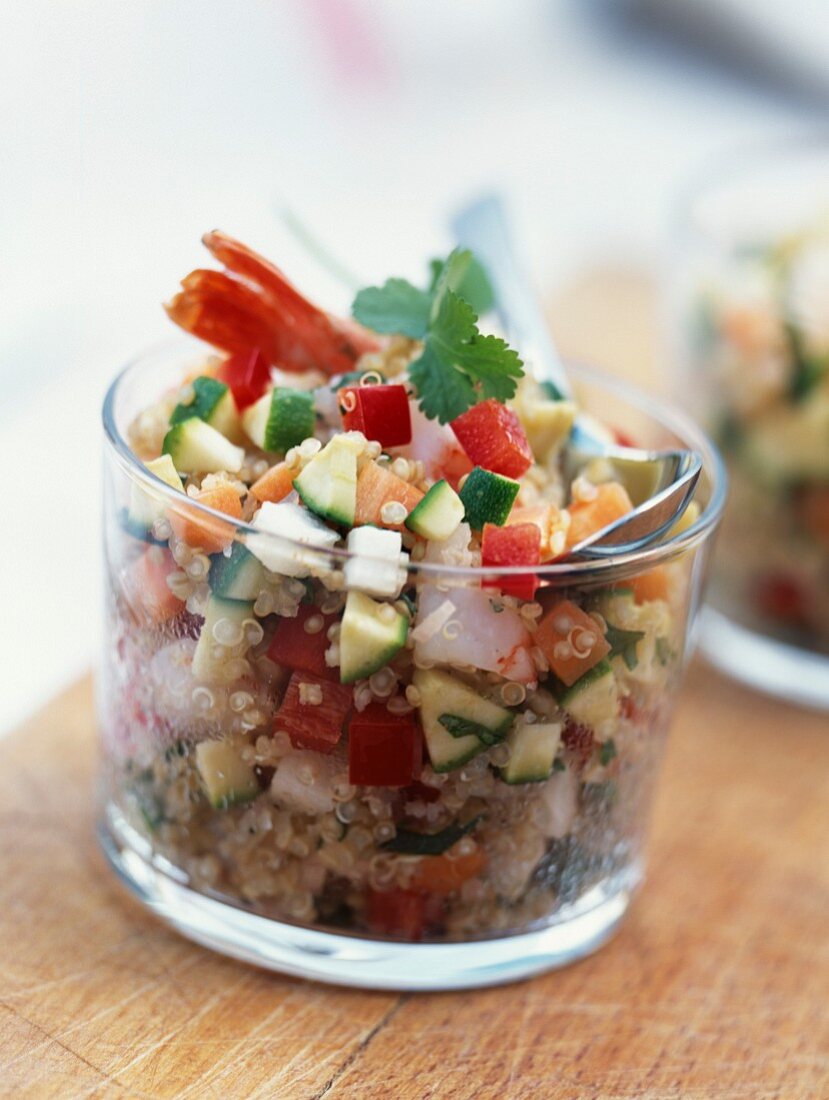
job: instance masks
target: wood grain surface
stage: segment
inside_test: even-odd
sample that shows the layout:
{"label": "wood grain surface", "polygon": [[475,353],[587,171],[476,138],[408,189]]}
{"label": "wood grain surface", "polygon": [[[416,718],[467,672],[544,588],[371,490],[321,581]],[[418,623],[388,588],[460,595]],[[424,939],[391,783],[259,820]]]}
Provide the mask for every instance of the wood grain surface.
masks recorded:
{"label": "wood grain surface", "polygon": [[[829,719],[744,692],[697,663],[683,691],[655,812],[649,878],[619,936],[599,954],[570,968],[506,988],[459,994],[400,995],[343,991],[268,974],[224,959],[186,942],[148,916],[119,887],[97,850],[93,833],[95,745],[90,683],[84,680],[54,700],[0,745],[0,1097],[280,1098],[495,1100],[586,1098],[822,1100],[829,1092]],[[647,379],[656,359],[646,324],[650,300],[646,284],[602,276],[576,287],[562,305],[561,342],[566,349]],[[587,324],[598,304],[605,322],[598,331]]]}

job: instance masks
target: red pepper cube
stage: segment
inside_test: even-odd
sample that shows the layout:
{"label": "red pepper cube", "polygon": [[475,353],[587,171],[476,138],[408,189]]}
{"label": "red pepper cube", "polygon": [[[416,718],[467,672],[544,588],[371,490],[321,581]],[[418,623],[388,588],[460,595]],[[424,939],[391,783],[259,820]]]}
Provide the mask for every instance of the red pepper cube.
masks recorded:
{"label": "red pepper cube", "polygon": [[233,395],[237,408],[240,412],[262,397],[270,383],[271,377],[271,365],[260,350],[253,350],[244,352],[238,352],[223,362],[217,372],[216,377],[228,385]]}
{"label": "red pepper cube", "polygon": [[406,445],[412,441],[412,429],[409,400],[405,386],[398,384],[383,384],[379,385],[345,387],[339,391],[338,396],[345,429],[361,431],[370,440],[379,442],[384,448]]}
{"label": "red pepper cube", "polygon": [[419,940],[423,936],[427,921],[427,898],[423,893],[395,888],[387,891],[369,889],[366,896],[366,923],[369,930],[377,934],[398,937],[410,940]]}
{"label": "red pepper cube", "polygon": [[[326,665],[325,652],[330,643],[327,636],[328,629],[337,619],[337,615],[323,615],[318,608],[310,604],[300,604],[296,618],[280,618],[273,638],[267,652],[268,658],[283,667],[309,673],[315,676],[339,683],[339,669]],[[317,625],[314,620],[323,620],[320,630],[308,629],[309,621],[312,628]]]}
{"label": "red pepper cube", "polygon": [[392,714],[383,703],[373,702],[361,712],[354,713],[349,724],[349,781],[355,785],[398,787],[408,786],[419,777],[422,765],[422,734],[413,714]]}
{"label": "red pepper cube", "polygon": [[294,748],[307,749],[327,754],[333,752],[340,740],[353,702],[353,691],[351,687],[320,678],[306,672],[293,672],[284,697],[274,720],[274,731],[287,731]]}
{"label": "red pepper cube", "polygon": [[[541,531],[535,523],[526,523],[503,527],[488,523],[484,527],[482,535],[482,567],[498,566],[537,565],[540,561]],[[484,581],[484,587],[498,587],[503,593],[513,595],[524,600],[532,600],[539,585],[539,577],[534,573],[502,575]]]}
{"label": "red pepper cube", "polygon": [[533,454],[523,428],[515,412],[495,399],[490,399],[474,406],[450,423],[452,428],[472,464],[513,479],[521,477],[533,463]]}

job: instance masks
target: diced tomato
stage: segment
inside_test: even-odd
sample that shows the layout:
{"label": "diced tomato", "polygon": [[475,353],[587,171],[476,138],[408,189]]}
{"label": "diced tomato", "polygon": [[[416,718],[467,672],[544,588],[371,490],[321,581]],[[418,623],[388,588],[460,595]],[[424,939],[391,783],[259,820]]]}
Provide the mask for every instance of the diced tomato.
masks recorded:
{"label": "diced tomato", "polygon": [[298,472],[283,461],[273,466],[251,486],[250,492],[258,501],[277,503],[285,498],[293,489],[293,480]]}
{"label": "diced tomato", "polygon": [[371,524],[397,530],[404,530],[404,523],[386,523],[382,517],[383,506],[392,501],[400,501],[409,513],[424,496],[422,492],[390,471],[373,462],[367,462],[358,474],[355,516],[355,526]]}
{"label": "diced tomato", "polygon": [[[281,617],[268,650],[268,657],[280,666],[307,673],[334,682],[339,682],[339,672],[325,663],[325,652],[330,643],[327,636],[328,629],[337,619],[337,615],[323,615],[313,604],[300,604],[295,618]],[[316,631],[305,629],[311,619],[322,620],[322,628]]]}
{"label": "diced tomato", "polygon": [[669,575],[667,569],[663,566],[658,566],[648,571],[638,575],[626,581],[625,584],[633,589],[635,602],[639,604],[654,600],[666,600],[668,596],[669,584]]}
{"label": "diced tomato", "polygon": [[[502,527],[487,523],[484,527],[482,537],[482,566],[487,567],[494,566],[537,565],[540,560],[541,530],[535,523],[518,524]],[[533,600],[540,581],[536,573],[525,574],[496,576],[492,582],[484,581],[484,587],[497,587],[506,594],[510,594],[524,600]]]}
{"label": "diced tomato", "polygon": [[592,755],[594,747],[594,739],[592,730],[588,727],[572,721],[568,715],[562,735],[562,744],[575,765],[580,768],[586,764]]}
{"label": "diced tomato", "polygon": [[547,613],[537,627],[534,636],[536,644],[542,649],[553,672],[566,685],[571,685],[609,653],[610,646],[596,621],[572,601],[562,600]]}
{"label": "diced tomato", "polygon": [[754,597],[762,614],[770,618],[793,624],[800,624],[808,621],[809,617],[808,594],[798,580],[784,573],[774,572],[758,578],[754,585]]}
{"label": "diced tomato", "polygon": [[367,439],[379,442],[384,448],[407,445],[412,440],[412,428],[408,396],[405,386],[398,384],[343,387],[338,394],[345,429],[361,431]]}
{"label": "diced tomato", "polygon": [[146,620],[158,624],[168,621],[184,610],[185,603],[173,594],[167,583],[168,576],[179,568],[170,552],[158,546],[150,546],[140,557],[126,568],[123,575],[123,588],[131,608],[139,620]]}
{"label": "diced tomato", "polygon": [[[530,523],[538,527],[540,534],[540,561],[545,562],[556,556],[552,545],[553,539],[557,532],[563,531],[563,523],[561,511],[553,504],[547,503],[527,506],[514,507],[511,512],[506,522],[506,527]],[[561,542],[563,546],[564,539],[562,535]]]}
{"label": "diced tomato", "polygon": [[452,857],[448,853],[438,856],[423,857],[416,866],[412,880],[412,884],[416,889],[443,896],[450,894],[460,888],[466,881],[479,875],[487,864],[487,858],[483,849],[478,848],[469,854]]}
{"label": "diced tomato", "polygon": [[370,931],[382,935],[393,936],[413,940],[421,939],[426,928],[427,900],[425,895],[416,891],[396,889],[381,891],[369,889],[367,893],[366,921]]}
{"label": "diced tomato", "polygon": [[493,398],[476,405],[451,422],[451,426],[468,457],[474,465],[511,478],[520,478],[533,463],[533,454],[521,423],[515,411]]}
{"label": "diced tomato", "polygon": [[420,728],[412,713],[397,715],[390,713],[384,703],[373,702],[361,712],[354,713],[349,724],[349,779],[352,784],[394,787],[405,787],[418,779],[422,766],[422,737]]}
{"label": "diced tomato", "polygon": [[[217,518],[200,516],[195,508],[183,505],[180,509],[174,506],[169,510],[169,519],[172,527],[178,537],[190,546],[199,548],[208,553],[219,553],[232,543],[235,530],[233,524],[223,522]],[[188,498],[215,510],[226,514],[235,520],[241,519],[242,511],[240,497],[229,484],[219,484],[211,488],[198,491],[193,498]]]}
{"label": "diced tomato", "polygon": [[[340,741],[353,701],[353,691],[350,686],[332,682],[305,672],[293,672],[283,700],[274,720],[274,730],[287,732],[294,747],[300,749],[308,749],[322,753],[331,753]],[[314,696],[322,700],[318,702],[312,701]],[[307,701],[302,701],[303,694]]]}
{"label": "diced tomato", "polygon": [[243,352],[238,352],[226,359],[217,370],[216,377],[228,385],[233,395],[237,408],[242,411],[263,396],[271,380],[271,365],[260,350],[252,350]]}
{"label": "diced tomato", "polygon": [[573,547],[591,535],[619,519],[633,509],[633,505],[628,494],[622,485],[616,482],[609,482],[596,486],[596,495],[593,499],[573,501],[568,507],[571,521],[567,534],[567,547]]}

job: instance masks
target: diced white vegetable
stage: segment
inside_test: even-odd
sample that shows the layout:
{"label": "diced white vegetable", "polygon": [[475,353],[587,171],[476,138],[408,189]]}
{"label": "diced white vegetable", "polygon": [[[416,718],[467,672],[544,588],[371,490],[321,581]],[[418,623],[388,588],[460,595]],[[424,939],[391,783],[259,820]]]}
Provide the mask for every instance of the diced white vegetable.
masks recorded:
{"label": "diced white vegetable", "polygon": [[456,611],[437,633],[425,640],[416,641],[415,654],[419,660],[443,664],[465,663],[486,671],[494,671],[507,678],[523,683],[531,683],[537,680],[537,672],[530,654],[532,638],[519,614],[481,589],[459,587],[444,591],[433,585],[425,585],[421,588],[415,629],[448,600],[454,604]]}
{"label": "diced white vegetable", "polygon": [[468,566],[474,564],[474,556],[469,547],[472,535],[471,528],[468,523],[462,522],[451,536],[445,540],[439,541],[430,540],[427,544],[423,560],[430,563],[458,566]]}
{"label": "diced white vegetable", "polygon": [[567,768],[562,771],[554,771],[552,776],[539,788],[539,801],[533,811],[533,820],[537,822],[545,836],[552,839],[562,838],[570,832],[578,807],[578,781],[574,769]]}
{"label": "diced white vegetable", "polygon": [[347,550],[356,556],[347,562],[344,569],[347,587],[360,590],[372,596],[394,598],[399,595],[405,583],[408,555],[402,552],[402,538],[400,532],[369,526],[361,526],[350,531],[347,540]]}
{"label": "diced white vegetable", "polygon": [[[286,576],[299,577],[308,575],[318,570],[321,564],[319,553],[302,551],[301,546],[322,550],[334,547],[340,536],[300,504],[282,501],[278,503],[265,502],[253,521],[253,526],[262,531],[263,535],[248,535],[247,547],[269,571]],[[282,539],[301,545],[292,545]]]}
{"label": "diced white vegetable", "polygon": [[298,750],[288,754],[279,761],[270,786],[270,796],[273,802],[291,811],[315,815],[331,812],[335,809],[334,788],[339,783],[347,783],[347,769],[342,759],[310,751]]}

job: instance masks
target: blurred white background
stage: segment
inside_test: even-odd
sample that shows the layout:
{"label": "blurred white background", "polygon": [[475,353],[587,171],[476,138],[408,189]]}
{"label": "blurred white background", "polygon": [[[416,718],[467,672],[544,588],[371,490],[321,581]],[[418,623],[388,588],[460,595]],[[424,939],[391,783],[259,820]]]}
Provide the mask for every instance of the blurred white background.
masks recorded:
{"label": "blurred white background", "polygon": [[[98,616],[98,410],[107,379],[124,360],[168,331],[159,303],[203,257],[198,242],[202,231],[218,225],[266,252],[335,307],[347,298],[280,228],[279,212],[286,204],[362,278],[420,271],[426,257],[443,247],[446,210],[469,193],[494,184],[508,191],[536,281],[548,291],[580,270],[609,260],[645,267],[658,263],[671,207],[681,183],[703,160],[736,143],[800,132],[825,119],[829,5],[825,0],[794,0],[786,5],[739,0],[671,6],[672,16],[691,10],[692,19],[665,20],[661,5],[571,0],[166,0],[127,5],[93,0],[0,0],[0,469],[3,477],[2,630],[0,729],[7,727],[94,661]],[[739,20],[751,19],[753,37],[741,34]]]}

